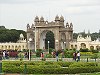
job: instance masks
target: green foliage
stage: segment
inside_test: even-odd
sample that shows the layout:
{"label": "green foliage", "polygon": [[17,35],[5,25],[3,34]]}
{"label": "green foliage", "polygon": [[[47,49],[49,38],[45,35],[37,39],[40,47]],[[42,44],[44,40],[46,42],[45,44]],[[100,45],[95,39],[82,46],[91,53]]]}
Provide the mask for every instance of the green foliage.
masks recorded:
{"label": "green foliage", "polygon": [[91,52],[80,52],[81,56],[92,56],[94,54]]}
{"label": "green foliage", "polygon": [[37,57],[41,57],[41,55],[42,49],[37,49],[36,51],[36,55]]}
{"label": "green foliage", "polygon": [[[70,74],[83,73],[87,73],[100,72],[100,68],[97,63],[87,62],[82,62],[84,63],[80,62],[60,62],[62,61],[58,62],[46,61],[40,61],[42,62],[38,61],[29,61],[31,62],[27,61],[3,61],[3,72],[6,73],[20,73],[24,74],[22,73],[33,74]],[[25,70],[25,63],[26,65],[26,73]]]}
{"label": "green foliage", "polygon": [[76,62],[72,64],[68,67],[93,67],[98,66],[98,64],[93,62],[83,62],[85,63],[81,62]]}
{"label": "green foliage", "polygon": [[88,52],[89,51],[88,48],[84,49],[82,49],[81,47],[80,52]]}
{"label": "green foliage", "polygon": [[53,48],[54,50],[55,46],[55,42],[54,35],[52,31],[48,31],[46,34],[45,44],[45,48],[48,49],[48,40],[49,42],[49,48]]}
{"label": "green foliage", "polygon": [[51,54],[53,50],[52,48],[49,48],[49,54]]}
{"label": "green foliage", "polygon": [[46,60],[45,65],[55,65],[56,63],[55,62],[47,61]]}
{"label": "green foliage", "polygon": [[74,50],[64,50],[64,56],[67,58],[72,58],[73,56],[73,54]]}
{"label": "green foliage", "polygon": [[90,57],[93,59],[95,59],[99,57],[97,53],[95,53]]}
{"label": "green foliage", "polygon": [[23,52],[19,52],[18,55],[19,59],[20,57],[22,61],[22,58],[24,58],[24,53]]}
{"label": "green foliage", "polygon": [[77,39],[78,35],[78,33],[73,33],[73,39]]}
{"label": "green foliage", "polygon": [[62,67],[70,67],[68,66],[74,63],[72,62],[68,62],[58,61],[57,64],[58,64]]}
{"label": "green foliage", "polygon": [[52,54],[46,54],[46,58],[52,58],[53,57]]}
{"label": "green foliage", "polygon": [[90,50],[94,53],[98,53],[100,51],[98,50]]}
{"label": "green foliage", "polygon": [[0,29],[0,42],[17,42],[19,38],[19,36],[21,33],[22,32],[26,38],[26,32],[25,31],[12,29],[11,30],[7,29]]}
{"label": "green foliage", "polygon": [[55,65],[51,64],[53,65],[39,65],[39,68],[61,68],[61,66],[56,64]]}

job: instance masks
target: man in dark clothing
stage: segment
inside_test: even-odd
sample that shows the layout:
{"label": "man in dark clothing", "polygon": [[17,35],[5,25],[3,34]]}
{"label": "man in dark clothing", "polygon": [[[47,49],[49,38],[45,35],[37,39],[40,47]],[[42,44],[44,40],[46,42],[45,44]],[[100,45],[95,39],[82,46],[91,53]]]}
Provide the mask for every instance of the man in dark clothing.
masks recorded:
{"label": "man in dark clothing", "polygon": [[56,51],[56,59],[58,62],[58,51]]}

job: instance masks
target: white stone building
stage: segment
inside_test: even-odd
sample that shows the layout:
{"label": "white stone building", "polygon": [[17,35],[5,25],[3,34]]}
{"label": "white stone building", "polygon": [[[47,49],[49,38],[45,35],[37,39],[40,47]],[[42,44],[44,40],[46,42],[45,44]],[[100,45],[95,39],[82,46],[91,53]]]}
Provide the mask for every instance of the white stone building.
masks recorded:
{"label": "white stone building", "polygon": [[0,50],[20,50],[27,49],[27,45],[26,40],[23,35],[24,34],[20,34],[20,36],[19,40],[15,43],[12,42],[0,43]]}
{"label": "white stone building", "polygon": [[71,41],[70,44],[70,49],[76,48],[74,49],[80,50],[80,48],[84,49],[82,48],[88,48],[89,50],[92,49],[96,50],[99,49],[100,51],[100,38],[98,38],[98,39],[93,41],[91,40],[91,36],[90,35],[86,35],[88,36],[84,38],[84,36],[83,38],[81,34],[79,34],[76,40],[77,41]]}

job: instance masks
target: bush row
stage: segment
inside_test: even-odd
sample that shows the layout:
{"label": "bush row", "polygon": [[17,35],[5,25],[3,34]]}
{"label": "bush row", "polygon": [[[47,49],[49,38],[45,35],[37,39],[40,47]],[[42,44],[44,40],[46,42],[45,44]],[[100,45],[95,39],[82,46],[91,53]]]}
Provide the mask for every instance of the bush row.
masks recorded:
{"label": "bush row", "polygon": [[24,61],[6,61],[8,62],[4,61],[3,62],[3,72],[6,73],[20,73],[35,74],[66,74],[73,73],[71,74],[78,73],[87,73],[96,72],[100,72],[100,66],[98,66],[98,63],[94,62],[63,62],[65,61],[54,62],[50,61],[52,62],[48,61],[49,62],[45,61],[40,62],[42,61],[37,61],[33,62],[35,61],[29,61],[31,62],[27,61],[26,62]]}
{"label": "bush row", "polygon": [[12,68],[8,67],[7,68],[3,68],[3,72],[8,73],[21,73],[34,74],[70,74],[83,73],[87,73],[100,72],[100,67],[81,67],[67,68],[45,68],[31,67],[32,66],[28,67],[27,66],[26,70],[22,67],[16,67]]}
{"label": "bush row", "polygon": [[[62,67],[69,67],[69,65],[70,65],[74,62],[67,62],[61,61],[57,62],[47,61],[24,61],[26,62],[22,61],[3,61],[3,66],[7,67],[11,66],[15,66],[26,65],[24,64],[29,65],[60,65]],[[8,66],[8,64],[9,64],[9,65]]]}
{"label": "bush row", "polygon": [[83,62],[85,63],[81,62],[76,63],[78,62],[76,62],[72,64],[68,67],[73,67],[71,68],[76,67],[93,67],[94,65],[94,67],[98,66],[98,63],[94,62]]}

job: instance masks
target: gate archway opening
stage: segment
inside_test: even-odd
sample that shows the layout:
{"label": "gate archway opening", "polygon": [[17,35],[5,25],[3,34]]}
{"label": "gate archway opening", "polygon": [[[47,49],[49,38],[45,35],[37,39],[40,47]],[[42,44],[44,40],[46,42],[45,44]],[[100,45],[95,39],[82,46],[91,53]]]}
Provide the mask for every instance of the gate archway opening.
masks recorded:
{"label": "gate archway opening", "polygon": [[48,40],[49,42],[49,48],[55,49],[55,42],[54,33],[52,31],[48,31],[46,34],[45,45],[46,50],[48,47]]}

